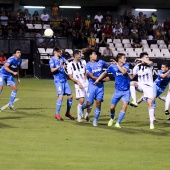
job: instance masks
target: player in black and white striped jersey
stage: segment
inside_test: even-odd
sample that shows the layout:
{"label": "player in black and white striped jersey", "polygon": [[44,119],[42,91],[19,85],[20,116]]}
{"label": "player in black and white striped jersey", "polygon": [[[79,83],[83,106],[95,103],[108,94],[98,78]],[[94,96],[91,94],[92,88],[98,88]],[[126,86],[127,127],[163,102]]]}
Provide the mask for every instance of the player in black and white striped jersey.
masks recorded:
{"label": "player in black and white striped jersey", "polygon": [[153,81],[153,63],[149,58],[148,54],[145,52],[144,52],[140,54],[140,58],[136,59],[135,61],[139,63],[133,68],[133,71],[131,76],[132,80],[135,76],[136,75],[138,75],[138,82],[134,81],[131,82],[130,85],[131,96],[133,100],[130,104],[132,106],[133,106],[137,107],[138,105],[136,99],[136,93],[135,89],[140,92],[142,92],[144,97],[147,99],[148,109],[150,121],[150,129],[154,129],[154,120],[155,120],[153,103],[152,103],[154,98]]}
{"label": "player in black and white striped jersey", "polygon": [[[88,78],[87,80],[85,69],[86,65],[86,61],[82,59],[81,51],[77,50],[76,49],[73,53],[74,60],[70,62],[67,66],[67,72],[69,76],[70,79],[74,82],[75,86],[76,99],[79,101],[79,105],[82,105],[84,103],[87,96],[88,84]],[[91,107],[89,107],[88,109],[87,107],[87,111],[85,115],[79,115],[79,111],[77,111],[77,121],[80,122],[82,121],[83,116],[84,116],[87,121],[89,121],[89,114],[91,111]],[[79,108],[78,106],[77,109]]]}

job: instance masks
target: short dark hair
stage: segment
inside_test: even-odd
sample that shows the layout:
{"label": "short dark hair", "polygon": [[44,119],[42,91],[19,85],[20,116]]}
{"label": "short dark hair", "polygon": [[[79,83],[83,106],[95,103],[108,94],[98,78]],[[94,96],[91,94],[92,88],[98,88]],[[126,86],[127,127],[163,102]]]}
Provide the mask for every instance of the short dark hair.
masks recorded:
{"label": "short dark hair", "polygon": [[162,63],[162,65],[164,65],[169,68],[170,68],[170,65],[167,63]]}
{"label": "short dark hair", "polygon": [[78,50],[74,50],[73,55],[73,57],[81,52]]}
{"label": "short dark hair", "polygon": [[62,50],[58,47],[54,47],[53,52],[56,51],[60,51]]}
{"label": "short dark hair", "polygon": [[21,49],[15,49],[14,52],[14,54],[18,51],[22,52],[21,51]]}
{"label": "short dark hair", "polygon": [[126,55],[123,53],[118,53],[116,57],[116,61],[117,61],[121,58],[123,58],[121,57]]}
{"label": "short dark hair", "polygon": [[95,52],[96,54],[100,53],[96,50],[91,48],[85,48],[85,50],[84,48],[82,52],[84,56],[85,55],[89,55],[88,56],[92,55],[93,52]]}
{"label": "short dark hair", "polygon": [[144,52],[140,53],[140,54],[139,58],[143,58],[146,54],[148,57],[148,53],[147,52]]}

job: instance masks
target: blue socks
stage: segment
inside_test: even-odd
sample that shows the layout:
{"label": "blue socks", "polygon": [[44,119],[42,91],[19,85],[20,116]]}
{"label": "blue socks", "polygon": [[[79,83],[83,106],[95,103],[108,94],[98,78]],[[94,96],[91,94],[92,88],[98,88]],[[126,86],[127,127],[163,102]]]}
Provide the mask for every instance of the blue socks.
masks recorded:
{"label": "blue socks", "polygon": [[58,99],[56,105],[56,114],[57,116],[60,112],[62,103],[63,100],[59,98]]}
{"label": "blue socks", "polygon": [[0,90],[0,95],[2,92],[2,90]]}
{"label": "blue socks", "polygon": [[10,104],[10,106],[13,105],[17,92],[17,90],[12,90],[10,98],[9,106]]}
{"label": "blue socks", "polygon": [[97,120],[98,120],[98,117],[99,119],[101,109],[100,108],[96,108],[95,110],[94,119]]}
{"label": "blue socks", "polygon": [[121,111],[120,110],[119,116],[117,122],[118,123],[120,123],[124,117],[125,115],[125,113]]}
{"label": "blue socks", "polygon": [[67,109],[66,113],[70,113],[70,111],[72,104],[73,99],[71,98],[72,99],[67,99]]}

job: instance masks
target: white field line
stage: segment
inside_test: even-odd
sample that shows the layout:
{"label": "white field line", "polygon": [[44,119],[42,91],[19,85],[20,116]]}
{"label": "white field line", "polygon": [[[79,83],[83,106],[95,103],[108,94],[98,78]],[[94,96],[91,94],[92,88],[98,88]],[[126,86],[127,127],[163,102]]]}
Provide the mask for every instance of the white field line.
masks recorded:
{"label": "white field line", "polygon": [[[9,103],[5,105],[0,108],[1,111],[7,108],[9,104]],[[19,98],[17,98],[13,101],[15,102],[19,100]]]}

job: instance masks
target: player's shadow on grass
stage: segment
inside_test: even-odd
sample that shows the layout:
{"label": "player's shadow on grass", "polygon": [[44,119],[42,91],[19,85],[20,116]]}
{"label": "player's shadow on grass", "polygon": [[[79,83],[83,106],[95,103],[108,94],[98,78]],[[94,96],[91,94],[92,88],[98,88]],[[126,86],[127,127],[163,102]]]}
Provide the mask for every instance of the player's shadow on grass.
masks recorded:
{"label": "player's shadow on grass", "polygon": [[0,123],[0,128],[15,128],[13,126],[7,125],[3,123]]}

